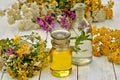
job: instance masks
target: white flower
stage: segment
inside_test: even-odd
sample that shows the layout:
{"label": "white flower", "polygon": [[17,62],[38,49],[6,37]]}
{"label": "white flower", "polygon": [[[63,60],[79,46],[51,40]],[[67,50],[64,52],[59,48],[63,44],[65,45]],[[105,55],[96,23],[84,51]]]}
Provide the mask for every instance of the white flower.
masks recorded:
{"label": "white flower", "polygon": [[4,10],[0,10],[0,16],[4,16],[5,15],[5,11]]}
{"label": "white flower", "polygon": [[17,0],[21,3],[25,3],[27,1],[25,0]]}
{"label": "white flower", "polygon": [[25,4],[23,4],[21,8],[22,13],[24,14],[28,12],[29,12],[29,7]]}
{"label": "white flower", "polygon": [[7,12],[8,17],[9,16],[13,16],[15,14],[15,10],[13,9],[8,9]]}
{"label": "white flower", "polygon": [[42,7],[41,14],[42,16],[47,15],[47,8],[45,6],[43,9]]}
{"label": "white flower", "polygon": [[57,18],[58,21],[60,21],[62,16],[60,15],[58,15]]}
{"label": "white flower", "polygon": [[19,4],[18,3],[14,3],[12,6],[12,8],[16,10],[19,9]]}
{"label": "white flower", "polygon": [[33,19],[31,20],[36,21],[36,18],[40,16],[39,10],[35,10],[31,9],[32,14],[33,18]]}
{"label": "white flower", "polygon": [[8,23],[10,24],[14,24],[15,22],[15,20],[13,16],[8,16]]}
{"label": "white flower", "polygon": [[3,65],[2,72],[6,72],[7,68],[8,67],[4,66]]}
{"label": "white flower", "polygon": [[33,17],[33,15],[31,11],[27,11],[29,12],[23,14],[25,19],[32,19]]}
{"label": "white flower", "polygon": [[20,21],[18,25],[19,30],[21,31],[25,30],[29,30],[31,27],[31,23],[33,23],[30,19],[26,19],[21,21]]}
{"label": "white flower", "polygon": [[33,25],[32,29],[36,30],[37,29],[41,28],[40,27],[37,23],[33,23]]}
{"label": "white flower", "polygon": [[36,2],[32,2],[34,3],[31,3],[30,8],[35,9],[33,10],[39,9],[39,7]]}

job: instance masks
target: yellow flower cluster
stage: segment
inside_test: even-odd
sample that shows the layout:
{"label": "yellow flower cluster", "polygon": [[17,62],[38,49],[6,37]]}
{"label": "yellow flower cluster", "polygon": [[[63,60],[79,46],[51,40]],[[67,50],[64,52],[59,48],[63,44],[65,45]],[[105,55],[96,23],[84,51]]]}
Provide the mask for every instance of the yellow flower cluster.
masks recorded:
{"label": "yellow flower cluster", "polygon": [[96,9],[101,7],[101,0],[85,0],[84,2],[87,6],[89,11],[92,11],[96,10]]}
{"label": "yellow flower cluster", "polygon": [[[38,33],[33,32],[29,35],[19,36],[15,36],[15,38],[9,39],[10,38],[0,40],[0,61],[1,63],[0,70],[2,69],[4,72],[4,68],[3,68],[4,66],[6,70],[7,68],[8,73],[16,80],[28,80],[28,78],[38,75],[39,70],[41,70],[48,65],[48,64],[50,60],[49,61],[49,56],[48,52],[49,53],[48,49],[46,49],[46,40],[42,40]],[[2,65],[2,63],[4,64],[6,65]]]}
{"label": "yellow flower cluster", "polygon": [[21,39],[21,37],[19,36],[15,36],[14,40],[14,44],[18,44]]}
{"label": "yellow flower cluster", "polygon": [[120,30],[115,29],[115,30],[108,28],[104,26],[103,26],[99,28],[96,27],[96,25],[93,25],[92,29],[93,41],[92,39],[93,46],[92,44],[93,50],[93,55],[97,57],[103,56],[107,56],[109,61],[113,62],[117,64],[120,64],[120,55],[119,57],[120,51],[120,35],[117,34],[120,34]]}
{"label": "yellow flower cluster", "polygon": [[16,50],[17,54],[21,55],[24,54],[28,54],[28,49],[29,51],[28,46],[28,44],[27,43],[23,43],[19,46],[21,46],[19,50],[18,48],[17,52]]}
{"label": "yellow flower cluster", "polygon": [[120,66],[120,49],[117,49],[117,50],[108,56],[108,60],[111,62],[116,63],[114,64],[119,64]]}

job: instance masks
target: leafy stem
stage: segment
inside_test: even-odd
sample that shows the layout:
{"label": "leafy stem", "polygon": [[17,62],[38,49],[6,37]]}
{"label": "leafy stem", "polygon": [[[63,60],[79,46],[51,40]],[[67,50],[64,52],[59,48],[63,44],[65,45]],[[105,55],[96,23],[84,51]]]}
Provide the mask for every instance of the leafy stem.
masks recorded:
{"label": "leafy stem", "polygon": [[69,38],[75,40],[75,43],[73,47],[72,48],[73,52],[79,53],[77,52],[81,50],[80,45],[83,44],[85,44],[81,41],[87,40],[91,40],[90,36],[89,38],[90,35],[85,33],[85,31],[81,31],[81,34],[77,34],[77,35],[78,36]]}

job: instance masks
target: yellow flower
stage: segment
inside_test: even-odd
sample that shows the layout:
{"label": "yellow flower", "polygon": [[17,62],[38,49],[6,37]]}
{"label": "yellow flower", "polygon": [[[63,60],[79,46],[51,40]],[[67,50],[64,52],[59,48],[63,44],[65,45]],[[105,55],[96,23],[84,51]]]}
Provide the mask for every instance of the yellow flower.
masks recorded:
{"label": "yellow flower", "polygon": [[97,57],[103,56],[102,55],[98,49],[99,47],[98,48],[97,44],[94,44],[92,47],[92,54]]}
{"label": "yellow flower", "polygon": [[111,40],[110,36],[109,36],[105,34],[104,36],[101,36],[101,41],[104,45],[105,44],[109,45],[111,41]]}
{"label": "yellow flower", "polygon": [[27,0],[27,2],[31,2],[30,3],[34,1],[32,0]]}
{"label": "yellow flower", "polygon": [[39,59],[43,59],[44,56],[40,53],[37,54],[39,54],[38,57]]}
{"label": "yellow flower", "polygon": [[21,39],[21,37],[19,36],[14,36],[16,37],[12,40],[14,40],[14,44],[18,44]]}
{"label": "yellow flower", "polygon": [[88,5],[91,3],[89,2],[91,1],[87,0],[84,2],[87,6]]}
{"label": "yellow flower", "polygon": [[53,1],[52,4],[52,6],[58,6],[58,3],[55,1]]}
{"label": "yellow flower", "polygon": [[41,18],[45,20],[45,16],[41,16]]}
{"label": "yellow flower", "polygon": [[20,69],[22,68],[19,68],[18,73],[20,75],[24,75],[25,73],[25,71],[23,70]]}
{"label": "yellow flower", "polygon": [[22,43],[20,49],[19,49],[15,52],[18,52],[16,53],[20,55],[21,53],[21,55],[24,54],[28,54],[28,49],[29,51],[28,44],[24,43]]}
{"label": "yellow flower", "polygon": [[93,25],[92,28],[92,35],[94,35],[98,33],[96,25]]}
{"label": "yellow flower", "polygon": [[120,49],[117,49],[117,50],[108,56],[108,60],[111,62],[115,62],[113,63],[118,64],[120,65]]}
{"label": "yellow flower", "polygon": [[110,29],[104,26],[102,26],[102,27],[98,29],[98,31],[100,34],[101,35],[105,35],[109,30]]}
{"label": "yellow flower", "polygon": [[102,46],[101,44],[100,51],[104,56],[108,56],[110,53],[110,51],[108,45],[103,44]]}
{"label": "yellow flower", "polygon": [[40,49],[40,50],[44,50],[45,48],[45,44],[41,44]]}
{"label": "yellow flower", "polygon": [[100,36],[95,36],[92,41],[93,43],[94,44],[99,43],[101,41],[102,37]]}
{"label": "yellow flower", "polygon": [[39,4],[40,4],[44,3],[44,0],[34,0]]}

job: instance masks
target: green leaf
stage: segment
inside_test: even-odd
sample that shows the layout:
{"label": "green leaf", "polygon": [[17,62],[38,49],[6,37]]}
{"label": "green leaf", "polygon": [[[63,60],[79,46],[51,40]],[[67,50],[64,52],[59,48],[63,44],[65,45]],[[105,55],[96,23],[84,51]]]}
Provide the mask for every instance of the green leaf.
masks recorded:
{"label": "green leaf", "polygon": [[72,37],[69,39],[76,39],[75,42],[75,44],[73,48],[73,51],[77,53],[77,52],[81,50],[79,46],[79,45],[83,44],[82,41],[87,40],[92,40],[88,37],[91,35],[85,35],[87,34],[83,31],[81,31],[81,35],[80,35],[76,37]]}

